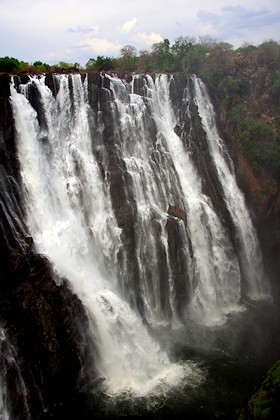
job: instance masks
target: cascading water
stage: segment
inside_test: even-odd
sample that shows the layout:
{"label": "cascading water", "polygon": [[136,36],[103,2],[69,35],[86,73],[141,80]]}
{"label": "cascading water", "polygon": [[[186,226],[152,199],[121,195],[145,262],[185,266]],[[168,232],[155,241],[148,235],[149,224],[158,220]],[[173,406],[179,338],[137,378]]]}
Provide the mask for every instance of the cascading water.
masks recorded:
{"label": "cascading water", "polygon": [[[9,415],[8,411],[9,409],[9,405],[7,399],[7,388],[5,380],[5,371],[1,363],[0,382],[0,418],[4,420],[8,420],[9,419]],[[3,352],[2,348],[3,346],[3,342],[5,342],[5,338],[6,338],[3,330],[1,330],[0,333],[0,342],[1,348],[0,346],[1,354],[0,352],[1,358],[2,361],[3,359]]]}
{"label": "cascading water", "polygon": [[209,199],[201,192],[201,181],[193,164],[179,137],[173,132],[176,122],[170,102],[169,93],[169,86],[167,76],[163,75],[156,79],[155,102],[158,108],[157,110],[159,130],[165,138],[179,178],[188,218],[188,230],[193,250],[193,264],[195,268],[194,280],[196,284],[190,306],[190,314],[204,323],[213,324],[223,321],[221,314],[229,311],[240,302],[240,275],[237,260],[233,253],[232,246],[219,220],[212,207]]}
{"label": "cascading water", "polygon": [[193,79],[195,94],[195,99],[205,132],[206,132],[210,151],[216,166],[220,181],[222,185],[228,208],[234,221],[237,231],[238,239],[241,249],[242,268],[246,274],[246,286],[248,296],[253,299],[257,299],[263,297],[268,297],[270,292],[268,282],[264,280],[264,274],[261,255],[256,234],[253,228],[252,223],[245,204],[243,196],[238,187],[234,176],[225,160],[226,151],[223,143],[218,134],[215,121],[215,114],[205,86],[201,80],[194,76]]}
{"label": "cascading water", "polygon": [[[160,293],[161,287],[161,273],[159,269],[159,252],[156,238],[159,237],[160,249],[164,250],[166,258],[166,267],[168,280],[166,294],[170,311],[169,317],[174,324],[178,323],[175,299],[174,280],[168,257],[167,233],[165,229],[166,219],[166,211],[170,202],[175,201],[183,207],[182,194],[180,188],[177,175],[172,161],[164,143],[164,139],[158,134],[155,145],[150,137],[148,128],[149,110],[145,102],[146,98],[132,92],[133,86],[124,85],[121,80],[111,78],[113,96],[120,118],[119,135],[121,139],[121,154],[125,162],[127,170],[132,179],[134,195],[137,208],[135,227],[137,259],[139,265],[141,292],[143,296],[146,317],[149,323],[156,324],[164,321],[164,315],[162,309]],[[147,93],[153,113],[153,101],[151,96],[152,90],[146,85]],[[116,128],[119,125],[115,121]]]}
{"label": "cascading water", "polygon": [[[7,337],[5,330],[0,327],[0,418],[3,420],[13,420],[17,409],[20,407],[20,411],[26,420],[32,419],[29,410],[28,392],[25,386],[21,373],[20,367],[18,363],[16,351]],[[11,387],[12,384],[14,388]]]}
{"label": "cascading water", "polygon": [[[173,383],[182,375],[182,370],[179,366],[171,365],[166,355],[160,351],[159,346],[150,338],[139,317],[120,296],[116,287],[114,275],[114,266],[115,256],[120,246],[120,231],[116,223],[110,203],[110,199],[102,181],[97,164],[90,149],[90,140],[87,114],[89,110],[86,95],[86,81],[83,86],[80,76],[69,77],[63,76],[59,78],[59,92],[55,100],[44,83],[44,79],[32,79],[40,94],[41,102],[45,117],[45,127],[39,127],[36,113],[28,101],[28,84],[20,89],[24,95],[12,90],[12,101],[18,138],[18,154],[21,165],[21,173],[24,186],[26,190],[25,203],[27,214],[27,223],[39,251],[49,257],[60,274],[69,279],[74,291],[86,306],[98,329],[92,333],[98,336],[98,345],[100,349],[100,362],[98,367],[101,376],[105,378],[107,391],[113,393],[129,389],[142,393],[157,376],[161,382],[165,376],[170,377]],[[72,94],[69,88],[69,80],[72,80]]]}
{"label": "cascading water", "polygon": [[[206,133],[210,151],[222,188],[226,206],[232,217],[241,250],[239,255],[210,198],[203,192],[201,179],[189,150],[174,129],[178,122],[170,100],[170,79],[167,75],[156,76],[155,81],[149,76],[133,76],[129,83],[112,76],[102,76],[103,83],[97,109],[93,109],[90,104],[87,77],[62,75],[52,77],[58,92],[55,96],[47,85],[45,77],[34,78],[17,89],[11,85],[11,100],[17,135],[17,150],[24,190],[24,201],[28,228],[38,251],[48,257],[59,274],[69,280],[72,288],[86,307],[99,356],[97,369],[107,393],[113,394],[128,390],[142,396],[163,386],[197,382],[196,369],[172,363],[157,341],[151,337],[146,323],[152,331],[163,326],[181,329],[189,319],[206,326],[222,325],[230,312],[243,309],[241,302],[243,289],[250,298],[258,298],[267,293],[267,286],[263,275],[257,240],[243,197],[237,187],[234,175],[223,158],[224,146],[217,133],[212,106],[201,81],[193,76],[194,98]],[[112,186],[114,174],[112,170],[121,172],[119,183],[123,184],[122,197],[133,216],[132,249],[128,249],[124,239],[124,228],[119,226]],[[133,264],[137,287],[129,286],[131,266],[130,255],[134,258]],[[181,218],[168,209],[173,207],[180,210]],[[38,107],[31,101],[32,93],[36,93]],[[113,127],[113,136],[106,138],[108,127]],[[181,99],[188,106],[189,91]],[[242,288],[243,279],[247,287]]]}

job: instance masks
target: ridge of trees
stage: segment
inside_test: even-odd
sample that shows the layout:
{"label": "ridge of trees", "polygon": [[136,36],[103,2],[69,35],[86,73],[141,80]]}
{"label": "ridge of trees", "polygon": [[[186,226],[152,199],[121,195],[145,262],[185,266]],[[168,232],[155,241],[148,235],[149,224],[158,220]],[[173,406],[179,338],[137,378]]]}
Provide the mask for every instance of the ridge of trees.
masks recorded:
{"label": "ridge of trees", "polygon": [[208,37],[197,39],[191,36],[179,36],[172,45],[168,39],[153,45],[151,51],[143,50],[138,53],[133,45],[126,45],[121,49],[119,58],[100,56],[90,58],[84,68],[78,63],[60,62],[54,66],[36,60],[32,65],[12,57],[0,57],[0,71],[12,74],[33,74],[63,72],[77,72],[81,71],[112,72],[121,75],[132,72],[139,73],[173,73],[180,72],[186,75],[194,73],[204,80],[216,104],[221,104],[222,109],[226,112],[242,145],[244,151],[256,172],[265,167],[280,180],[280,44],[273,40],[266,41],[257,46],[246,43],[236,50],[231,44],[224,42],[218,42]]}
{"label": "ridge of trees", "polygon": [[56,64],[52,65],[38,61],[31,63],[24,62],[12,57],[0,57],[0,72],[6,72],[11,74],[26,73],[54,72],[59,70],[70,71],[80,71],[84,70],[103,71],[113,70],[116,72],[149,72],[153,73],[160,72],[166,73],[182,72],[186,74],[203,72],[207,78],[207,72],[214,70],[215,76],[224,73],[235,59],[242,59],[250,60],[252,65],[261,65],[265,64],[271,68],[279,68],[280,52],[280,44],[272,40],[266,41],[258,46],[245,43],[239,49],[234,49],[232,45],[226,42],[220,42],[208,37],[202,37],[198,40],[191,36],[181,36],[176,39],[172,45],[168,39],[165,39],[161,42],[153,44],[151,51],[143,50],[137,54],[136,48],[131,45],[125,45],[120,51],[120,57],[111,57],[99,55],[95,58],[90,58],[84,67],[77,63],[68,63],[62,61]]}

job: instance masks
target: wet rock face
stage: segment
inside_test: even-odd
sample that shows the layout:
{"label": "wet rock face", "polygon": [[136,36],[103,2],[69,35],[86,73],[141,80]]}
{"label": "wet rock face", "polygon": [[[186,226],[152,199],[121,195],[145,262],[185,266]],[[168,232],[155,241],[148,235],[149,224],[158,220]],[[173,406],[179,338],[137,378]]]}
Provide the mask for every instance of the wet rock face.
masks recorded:
{"label": "wet rock face", "polygon": [[[174,129],[175,133],[181,137],[186,149],[190,152],[201,180],[202,180],[202,190],[205,195],[209,197],[215,210],[219,216],[223,224],[225,229],[229,232],[233,245],[236,246],[235,241],[234,228],[232,219],[225,202],[220,182],[218,178],[217,170],[210,155],[209,149],[205,132],[202,126],[201,119],[198,113],[197,107],[193,99],[193,91],[192,80],[175,75],[171,85],[170,95],[175,110],[177,110],[177,117],[179,122]],[[188,91],[187,101],[186,99],[185,87]]]}
{"label": "wet rock face", "polygon": [[185,221],[187,220],[187,216],[185,211],[176,206],[172,206],[170,205],[167,212],[168,214],[173,216],[177,218]]}
{"label": "wet rock face", "polygon": [[0,101],[0,261],[1,268],[0,287],[0,322],[4,326],[10,341],[17,351],[19,368],[28,392],[27,396],[10,395],[14,418],[19,418],[22,411],[22,399],[27,398],[30,412],[31,418],[42,418],[44,410],[55,413],[58,407],[66,401],[71,403],[78,386],[82,384],[86,376],[82,370],[87,364],[89,355],[88,346],[90,339],[86,335],[88,321],[82,304],[69,288],[66,281],[61,280],[58,286],[54,281],[54,274],[48,260],[35,252],[32,239],[28,234],[24,221],[24,211],[21,201],[19,172],[15,149],[12,116],[9,101],[9,77],[1,74],[0,79],[1,96]]}
{"label": "wet rock face", "polygon": [[[254,171],[250,162],[243,149],[237,128],[231,116],[231,110],[227,109],[221,100],[218,100],[213,93],[212,98],[216,112],[217,122],[221,136],[224,140],[226,144],[230,155],[234,163],[236,177],[239,187],[243,192],[259,237],[261,247],[264,260],[265,269],[271,282],[274,296],[276,301],[280,304],[280,283],[279,279],[280,263],[280,203],[279,180],[272,175],[271,168],[262,168],[258,171]],[[268,70],[263,68],[256,69],[254,65],[250,69],[243,65],[242,68],[246,73],[246,77],[250,80],[250,88],[242,100],[249,117],[259,118],[261,122],[266,115],[268,121],[274,120],[275,125],[274,129],[279,131],[278,121],[274,116],[274,106],[272,100],[272,96],[269,90],[272,83]]]}
{"label": "wet rock face", "polygon": [[12,112],[9,99],[10,93],[10,75],[1,72],[0,77],[0,142],[0,164],[9,167],[9,173],[16,175],[18,170],[17,160],[15,155],[14,132],[13,125]]}
{"label": "wet rock face", "polygon": [[[176,278],[175,288],[174,292],[176,297],[175,301],[177,306],[178,315],[183,316],[184,314],[184,310],[189,300],[189,292],[190,288],[188,288],[189,281],[187,272],[188,272],[186,265],[188,261],[184,252],[184,242],[181,236],[179,224],[179,220],[184,220],[179,217],[174,215],[174,217],[169,217],[166,224],[165,228],[167,232],[168,238],[168,244],[170,257],[170,261],[174,278]],[[182,215],[182,211],[180,211],[180,215]],[[179,213],[176,211],[177,215]]]}
{"label": "wet rock face", "polygon": [[[90,104],[93,111],[99,114],[99,123],[103,128],[100,141],[105,150],[102,156],[96,154],[95,149],[95,143],[99,141],[95,135],[93,139],[93,150],[99,160],[101,172],[106,174],[110,189],[112,204],[118,225],[122,231],[122,242],[124,247],[119,254],[120,268],[126,263],[127,287],[134,290],[131,303],[138,308],[141,314],[145,319],[144,306],[140,292],[139,265],[137,254],[137,236],[139,228],[137,218],[137,207],[135,202],[131,177],[127,170],[126,165],[120,153],[121,146],[118,129],[121,124],[117,110],[113,101],[114,98],[109,79],[105,76],[98,76],[89,75]],[[181,248],[182,240],[179,227],[176,221],[167,219],[166,228],[169,242],[171,246],[169,258],[176,283],[176,293],[178,305],[177,311],[182,314],[183,306],[187,301],[186,279],[187,271],[185,257]],[[168,273],[166,252],[162,243],[160,227],[155,222],[150,225],[157,248],[157,256],[160,281],[160,288],[159,293],[163,312],[168,318],[171,310],[168,298]],[[133,92],[146,98],[148,81],[146,75],[134,78]],[[151,116],[146,122],[151,144],[156,145],[157,131],[155,122]],[[181,85],[174,82],[172,86],[174,100],[179,104],[182,99],[182,87],[185,80],[179,78]],[[184,212],[175,206],[170,206],[168,210],[169,214],[184,220],[186,219]],[[149,272],[149,262],[147,262],[145,277],[148,284],[153,277],[153,273]],[[149,110],[149,100],[146,104]],[[94,84],[94,91],[90,88]],[[155,159],[155,165],[159,164]],[[150,159],[154,159],[153,154]],[[129,300],[132,296],[128,295]]]}
{"label": "wet rock face", "polygon": [[22,376],[28,390],[28,397],[32,418],[40,417],[43,404],[48,410],[54,410],[55,406],[63,403],[75,395],[78,386],[82,384],[85,377],[80,370],[87,365],[89,339],[86,335],[88,321],[83,305],[68,287],[66,281],[59,285],[54,282],[54,276],[49,261],[44,257],[34,252],[32,240],[28,238],[15,249],[11,249],[8,262],[10,287],[1,292],[1,319],[5,321],[5,327],[12,343],[17,350]]}

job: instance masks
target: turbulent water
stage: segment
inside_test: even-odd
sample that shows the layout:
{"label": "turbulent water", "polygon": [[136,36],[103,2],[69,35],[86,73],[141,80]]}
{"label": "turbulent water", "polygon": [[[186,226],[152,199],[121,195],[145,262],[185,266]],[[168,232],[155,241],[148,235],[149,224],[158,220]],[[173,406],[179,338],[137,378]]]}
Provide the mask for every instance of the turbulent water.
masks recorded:
{"label": "turbulent water", "polygon": [[21,374],[21,372],[16,351],[13,345],[10,343],[8,338],[4,329],[0,327],[0,416],[1,420],[12,420],[16,418],[19,407],[22,415],[26,420],[30,420],[31,417],[28,405],[28,397],[27,399],[28,392]]}
{"label": "turbulent water", "polygon": [[[33,78],[26,84],[11,87],[11,100],[17,136],[17,150],[24,192],[24,202],[28,228],[38,251],[48,257],[59,275],[69,280],[73,290],[82,301],[92,322],[92,333],[98,345],[99,357],[98,368],[105,392],[111,395],[127,391],[142,396],[165,389],[199,383],[201,379],[199,368],[192,364],[172,362],[166,351],[161,348],[160,337],[151,332],[166,328],[175,331],[183,329],[190,320],[200,326],[222,326],[230,313],[245,310],[242,298],[259,299],[269,295],[269,288],[264,275],[258,241],[243,196],[236,183],[233,167],[216,127],[214,111],[203,82],[193,75],[185,89],[182,98],[186,118],[191,120],[190,101],[196,105],[207,140],[207,146],[222,194],[224,205],[231,216],[234,235],[231,235],[221,215],[203,188],[203,181],[195,163],[190,145],[195,142],[191,128],[187,134],[188,144],[174,127],[183,125],[170,98],[170,85],[174,80],[166,75],[158,75],[154,80],[149,76],[133,76],[129,83],[115,77],[105,76],[102,89],[111,123],[104,116],[104,101],[94,110],[89,103],[89,85],[87,77],[62,75],[54,77],[56,96],[49,88],[44,77]],[[121,165],[122,193],[133,216],[133,243],[128,247],[124,237],[123,227],[118,222],[113,198],[112,187],[113,175],[109,163],[112,148]],[[175,226],[179,243],[175,261],[171,248],[171,226]],[[108,148],[106,133],[109,125],[113,127],[112,145]],[[184,217],[178,217],[167,210],[172,206],[179,210]],[[29,97],[35,89],[38,104],[38,110]],[[175,273],[180,264],[180,280]],[[131,282],[133,275],[137,280],[134,286]]]}

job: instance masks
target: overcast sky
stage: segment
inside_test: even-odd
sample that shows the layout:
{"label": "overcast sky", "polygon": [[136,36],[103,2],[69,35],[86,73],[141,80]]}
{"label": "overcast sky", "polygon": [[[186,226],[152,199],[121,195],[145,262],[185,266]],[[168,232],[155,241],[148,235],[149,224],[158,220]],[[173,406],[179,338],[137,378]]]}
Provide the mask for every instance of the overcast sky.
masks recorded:
{"label": "overcast sky", "polygon": [[100,55],[114,57],[120,56],[120,49],[125,45],[133,45],[138,51],[150,49],[153,43],[159,42],[166,38],[172,43],[179,36],[191,36],[198,37],[208,35],[218,40],[229,42],[236,48],[246,42],[258,45],[269,38],[280,42],[280,0],[90,0],[0,0],[0,57],[6,56],[15,57],[30,63],[39,60],[52,64],[61,61],[84,64],[90,59]]}

